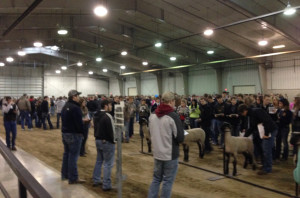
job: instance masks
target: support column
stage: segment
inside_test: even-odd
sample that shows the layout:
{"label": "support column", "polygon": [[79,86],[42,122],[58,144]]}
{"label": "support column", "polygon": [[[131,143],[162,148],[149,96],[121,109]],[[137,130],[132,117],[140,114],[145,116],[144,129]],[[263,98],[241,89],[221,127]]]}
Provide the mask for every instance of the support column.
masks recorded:
{"label": "support column", "polygon": [[188,70],[187,68],[181,71],[183,79],[184,89],[184,95],[187,96],[189,95],[189,90],[188,75]]}
{"label": "support column", "polygon": [[124,83],[123,78],[119,77],[121,78],[118,78],[119,92],[121,96],[124,96]]}
{"label": "support column", "polygon": [[141,74],[136,74],[135,77],[136,81],[137,95],[141,95]]}
{"label": "support column", "polygon": [[260,81],[260,85],[262,94],[268,93],[267,92],[267,75],[266,71],[265,66],[264,64],[260,64],[258,67],[259,77]]}
{"label": "support column", "polygon": [[42,97],[44,97],[45,84],[44,80],[45,82],[45,70],[44,72],[45,68],[43,67],[45,67],[43,64],[42,69]]}
{"label": "support column", "polygon": [[214,70],[216,70],[217,84],[218,95],[219,94],[221,94],[223,89],[222,86],[222,80],[223,82],[222,76],[223,70],[222,68],[218,68]]}
{"label": "support column", "polygon": [[157,78],[157,82],[159,95],[160,95],[164,94],[162,92],[162,73],[163,72],[159,71],[155,74]]}

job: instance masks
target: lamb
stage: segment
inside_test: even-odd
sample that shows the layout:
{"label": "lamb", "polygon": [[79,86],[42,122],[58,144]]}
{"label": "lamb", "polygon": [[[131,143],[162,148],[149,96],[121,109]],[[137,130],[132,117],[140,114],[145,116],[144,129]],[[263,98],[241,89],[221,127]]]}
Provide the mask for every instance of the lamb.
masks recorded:
{"label": "lamb", "polygon": [[188,134],[185,135],[184,142],[182,143],[183,147],[184,155],[184,160],[186,163],[189,159],[189,146],[192,142],[196,142],[198,144],[199,152],[199,157],[202,158],[203,158],[204,154],[205,143],[205,139],[206,135],[203,129],[199,128],[196,128],[187,130],[186,131]]}
{"label": "lamb", "polygon": [[[147,125],[148,125],[148,120],[144,118],[143,117],[140,124],[142,125],[142,131],[144,135],[144,136],[146,139],[148,146],[148,153],[151,153],[151,140],[150,133],[149,129]],[[143,144],[143,137],[142,139],[142,146]]]}
{"label": "lamb", "polygon": [[252,140],[246,137],[235,137],[231,136],[231,125],[227,123],[224,123],[222,127],[223,132],[224,130],[225,138],[225,161],[224,174],[228,174],[229,172],[229,167],[230,155],[232,155],[234,159],[233,164],[233,176],[236,176],[237,172],[236,168],[237,160],[237,155],[238,153],[242,153],[245,157],[244,168],[247,168],[248,162],[248,160],[251,165],[252,163],[252,169],[255,170],[256,168],[256,163],[255,158],[253,153],[254,149],[253,143]]}

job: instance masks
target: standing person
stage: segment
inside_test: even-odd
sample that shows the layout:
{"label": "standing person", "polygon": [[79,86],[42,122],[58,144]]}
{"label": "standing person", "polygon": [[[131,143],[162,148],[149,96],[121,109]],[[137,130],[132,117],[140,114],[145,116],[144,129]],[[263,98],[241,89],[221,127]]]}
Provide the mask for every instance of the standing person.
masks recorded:
{"label": "standing person", "polygon": [[289,107],[289,103],[287,99],[283,98],[279,101],[279,109],[280,107],[278,119],[279,119],[279,127],[278,134],[276,138],[276,154],[275,158],[278,159],[280,158],[281,150],[281,145],[283,142],[284,146],[282,160],[287,160],[288,158],[288,146],[289,148],[288,141],[288,136],[290,128],[289,126],[290,126],[292,120],[293,114],[290,110]]}
{"label": "standing person", "polygon": [[[139,97],[138,95],[135,99],[134,104],[135,102],[136,109],[139,109],[141,101],[140,95]],[[139,113],[140,112],[136,111],[136,122],[139,122]]]}
{"label": "standing person", "polygon": [[232,97],[231,100],[231,104],[227,105],[225,108],[225,114],[227,121],[231,124],[232,128],[232,136],[239,136],[240,126],[240,121],[238,113],[238,108],[237,99],[234,97]]}
{"label": "standing person", "polygon": [[129,138],[131,138],[134,133],[134,127],[133,129],[134,120],[136,109],[136,107],[133,101],[133,97],[129,97],[129,99],[127,103],[125,104],[124,113],[125,130],[125,142],[128,143],[129,143]]}
{"label": "standing person", "polygon": [[196,99],[193,99],[191,105],[189,106],[190,116],[190,126],[191,128],[195,128],[199,127],[196,125],[198,125],[196,120],[199,119],[201,111],[200,110],[198,103]]}
{"label": "standing person", "polygon": [[[102,188],[104,191],[108,191],[112,189],[111,178],[111,172],[114,164],[115,144],[115,128],[112,116],[109,113],[112,108],[111,102],[107,100],[103,100],[101,104],[101,111],[96,112],[94,119],[94,134],[96,141],[97,154],[97,158],[93,174],[93,182],[94,182],[93,186],[98,186],[102,184]],[[103,185],[101,179],[101,175],[102,163],[103,165]]]}
{"label": "standing person", "polygon": [[48,96],[44,96],[44,99],[42,103],[41,104],[42,119],[43,129],[45,130],[47,129],[46,120],[47,119],[50,129],[53,129],[53,127],[52,123],[50,119],[49,104],[48,102],[49,98]]}
{"label": "standing person", "polygon": [[263,153],[264,157],[262,170],[257,173],[260,175],[264,175],[272,172],[272,149],[274,145],[274,138],[276,137],[278,128],[276,124],[272,119],[263,109],[255,108],[250,108],[243,104],[239,106],[238,111],[241,116],[249,116],[250,119],[249,128],[246,132],[245,135],[247,137],[251,134],[256,131],[260,131],[258,129],[258,124],[262,124],[264,129],[264,134],[262,138],[262,143]]}
{"label": "standing person", "polygon": [[97,111],[99,107],[98,105],[98,101],[96,100],[94,96],[91,96],[89,101],[88,101],[86,106],[87,106],[89,112],[89,116],[92,121],[94,115]]}
{"label": "standing person", "polygon": [[114,114],[115,112],[114,113],[115,109],[115,105],[120,104],[120,100],[119,96],[115,96],[112,103],[112,109],[110,113],[114,119],[115,115]]}
{"label": "standing person", "polygon": [[[35,127],[39,126],[38,125],[38,120],[36,110],[36,102],[37,100],[33,97],[35,96],[30,96],[29,103],[30,101],[31,109],[31,113],[30,111],[31,118],[31,122],[32,124],[34,119],[35,121]],[[33,123],[32,126],[33,128]]]}
{"label": "standing person", "polygon": [[154,169],[153,180],[149,189],[148,198],[157,198],[161,182],[163,183],[160,197],[167,198],[171,197],[172,186],[176,177],[177,172],[178,168],[179,146],[184,140],[184,131],[180,120],[177,114],[174,112],[175,98],[174,93],[168,92],[162,95],[162,104],[156,109],[155,114],[151,114],[149,121],[149,126],[152,144],[153,145]]}
{"label": "standing person", "polygon": [[202,128],[205,132],[206,135],[205,140],[205,150],[208,154],[211,150],[212,152],[212,148],[210,144],[210,139],[212,136],[212,132],[210,126],[211,126],[211,122],[213,115],[212,109],[208,106],[207,102],[204,97],[200,99],[201,107],[200,105],[201,111],[200,119],[201,123],[200,124]]}
{"label": "standing person", "polygon": [[58,130],[60,127],[61,112],[65,104],[65,102],[61,96],[60,96],[56,102],[55,106],[56,105],[57,120],[57,124],[56,126]]}
{"label": "standing person", "polygon": [[80,98],[79,103],[79,104],[81,108],[82,113],[83,129],[83,140],[81,146],[80,155],[81,157],[85,157],[86,156],[85,145],[88,138],[89,127],[91,119],[90,121],[90,119],[88,109],[86,106],[86,102],[84,98]]}
{"label": "standing person", "polygon": [[184,129],[188,129],[189,123],[189,109],[187,105],[187,101],[184,99],[181,100],[181,105],[179,106],[178,107],[176,112],[179,116],[182,123],[182,125]]}
{"label": "standing person", "polygon": [[68,94],[68,100],[61,112],[62,116],[62,140],[64,147],[61,175],[62,180],[68,179],[70,184],[84,183],[86,181],[78,178],[78,174],[77,167],[77,163],[83,138],[83,131],[84,131],[83,127],[82,114],[79,103],[79,96],[81,93],[75,90],[70,90]]}
{"label": "standing person", "polygon": [[157,108],[160,104],[160,99],[157,97],[154,101],[153,99],[153,103],[151,107],[151,113],[154,113]]}
{"label": "standing person", "polygon": [[[14,151],[16,151],[17,150],[15,146],[15,141],[17,133],[16,121],[18,108],[14,102],[13,102],[11,97],[6,97],[6,98],[5,102],[3,99],[2,104],[2,110],[4,114],[4,125],[6,133],[6,144],[8,148]],[[12,139],[10,139],[10,132],[12,135]]]}
{"label": "standing person", "polygon": [[[293,134],[294,132],[298,132],[299,134],[300,130],[300,94],[297,94],[295,98],[294,99],[294,107],[293,112],[292,129]],[[297,154],[298,150],[298,146],[297,144],[293,144],[293,153],[294,155]],[[292,133],[292,137],[294,136]]]}
{"label": "standing person", "polygon": [[219,144],[218,141],[218,137],[220,133],[221,135],[221,139],[220,143],[221,147],[219,148],[222,148],[224,143],[224,134],[221,129],[221,127],[224,121],[225,117],[225,103],[224,103],[221,95],[216,95],[217,103],[214,108],[215,125],[214,130],[214,142],[217,146]]}
{"label": "standing person", "polygon": [[20,111],[21,124],[22,130],[25,130],[24,121],[24,119],[26,119],[27,127],[28,125],[28,130],[32,130],[32,125],[30,111],[31,113],[31,106],[29,101],[28,100],[27,94],[24,94],[17,103],[17,105]]}
{"label": "standing person", "polygon": [[55,112],[55,98],[53,95],[52,98],[50,100],[50,115],[53,116],[54,116]]}
{"label": "standing person", "polygon": [[146,120],[147,124],[149,119],[150,113],[150,112],[145,99],[142,99],[141,102],[141,104],[139,108],[139,119],[140,117],[139,121],[140,127],[139,133],[140,131],[140,137],[143,138],[144,138],[144,134],[142,129],[142,125]]}

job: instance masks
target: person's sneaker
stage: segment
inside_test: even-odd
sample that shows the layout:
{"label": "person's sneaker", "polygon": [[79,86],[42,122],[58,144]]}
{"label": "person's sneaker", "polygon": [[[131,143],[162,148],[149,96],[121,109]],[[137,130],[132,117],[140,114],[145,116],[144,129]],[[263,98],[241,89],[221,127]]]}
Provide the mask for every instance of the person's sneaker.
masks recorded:
{"label": "person's sneaker", "polygon": [[32,128],[29,129],[28,127],[28,131],[32,131]]}
{"label": "person's sneaker", "polygon": [[102,185],[102,182],[96,182],[98,183],[93,183],[93,187],[97,187]]}
{"label": "person's sneaker", "polygon": [[270,173],[263,170],[261,170],[256,173],[259,175],[266,175]]}
{"label": "person's sneaker", "polygon": [[68,180],[68,178],[62,177],[61,180],[64,181]]}
{"label": "person's sneaker", "polygon": [[114,187],[108,188],[102,188],[103,191],[116,191],[117,189],[117,188],[113,186]]}
{"label": "person's sneaker", "polygon": [[82,179],[78,179],[74,181],[69,181],[69,184],[82,184],[86,182],[87,181]]}
{"label": "person's sneaker", "polygon": [[16,147],[14,145],[11,150],[13,151],[17,151]]}
{"label": "person's sneaker", "polygon": [[25,131],[25,128],[20,129],[23,131]]}

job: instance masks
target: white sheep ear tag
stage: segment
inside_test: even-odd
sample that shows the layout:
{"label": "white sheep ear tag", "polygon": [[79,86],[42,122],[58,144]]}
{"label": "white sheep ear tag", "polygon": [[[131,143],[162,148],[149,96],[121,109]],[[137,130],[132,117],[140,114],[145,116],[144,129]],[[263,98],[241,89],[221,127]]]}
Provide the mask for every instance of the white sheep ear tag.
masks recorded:
{"label": "white sheep ear tag", "polygon": [[188,135],[189,133],[188,132],[184,130],[184,135]]}

